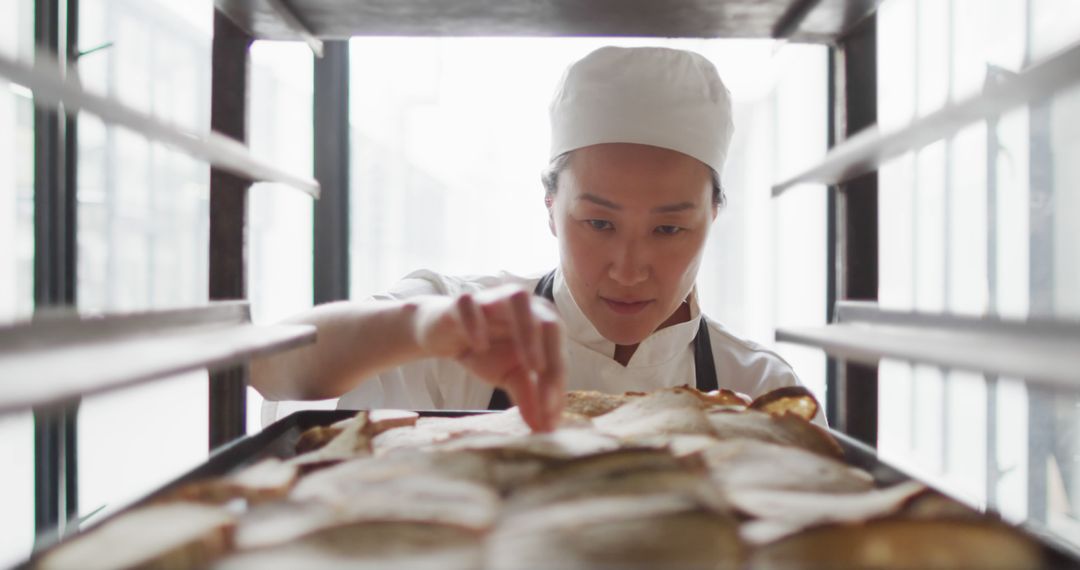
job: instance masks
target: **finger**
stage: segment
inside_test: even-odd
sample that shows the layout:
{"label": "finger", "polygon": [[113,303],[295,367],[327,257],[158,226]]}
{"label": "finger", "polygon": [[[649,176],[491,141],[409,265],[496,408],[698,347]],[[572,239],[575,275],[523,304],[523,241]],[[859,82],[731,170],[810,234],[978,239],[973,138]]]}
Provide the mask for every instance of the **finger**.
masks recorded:
{"label": "finger", "polygon": [[538,426],[538,430],[546,432],[554,430],[557,425],[556,418],[549,413],[549,411],[540,391],[541,382],[539,373],[535,372],[529,372],[529,387],[533,396],[534,414]]}
{"label": "finger", "polygon": [[522,418],[533,431],[546,431],[544,420],[538,409],[538,403],[535,391],[535,384],[530,378],[528,373],[520,369],[505,379],[504,387],[510,395],[512,400],[518,407]]}
{"label": "finger", "polygon": [[488,320],[478,303],[472,303],[472,310],[477,323],[477,331],[479,338],[480,346],[480,350],[485,352],[491,349],[491,332]]}
{"label": "finger", "polygon": [[471,347],[475,352],[485,352],[489,347],[486,329],[486,322],[480,310],[472,296],[469,294],[463,294],[457,300],[457,309]]}
{"label": "finger", "polygon": [[538,379],[538,393],[543,407],[551,421],[552,425],[556,425],[563,409],[566,383],[566,371],[565,358],[563,350],[564,340],[561,324],[557,321],[545,321],[541,327],[541,333],[547,366]]}
{"label": "finger", "polygon": [[515,317],[516,325],[519,332],[518,336],[527,359],[528,367],[532,370],[541,371],[543,366],[540,334],[537,328],[537,321],[533,315],[531,294],[524,291],[520,291],[511,296],[510,301]]}
{"label": "finger", "polygon": [[[495,334],[508,336],[512,346],[512,350],[522,371],[530,368],[530,362],[522,341],[521,330],[518,324],[518,317],[511,301],[503,297],[484,304],[484,311],[493,327],[498,329]],[[519,294],[528,295],[525,291],[518,290],[518,292],[512,294],[509,299]],[[495,327],[500,323],[502,327]]]}

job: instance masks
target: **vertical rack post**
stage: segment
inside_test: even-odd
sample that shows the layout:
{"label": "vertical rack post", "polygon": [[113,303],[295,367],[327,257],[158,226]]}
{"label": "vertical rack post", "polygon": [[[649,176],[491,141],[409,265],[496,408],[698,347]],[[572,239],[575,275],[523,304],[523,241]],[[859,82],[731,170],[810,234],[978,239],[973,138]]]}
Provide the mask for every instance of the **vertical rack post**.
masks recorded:
{"label": "vertical rack post", "polygon": [[[828,269],[835,272],[829,297],[834,307],[836,299],[855,300],[876,300],[878,288],[878,180],[876,171],[830,189],[831,205],[830,243],[833,249],[829,257],[835,264]],[[831,52],[833,60],[831,65],[833,108],[830,142],[839,143],[861,130],[877,123],[876,16],[870,16],[839,40]],[[831,363],[829,389],[834,424],[842,431],[869,445],[877,446],[878,367],[847,363]]]}
{"label": "vertical rack post", "polygon": [[[830,324],[834,323],[839,286],[840,269],[839,265],[837,213],[838,191],[837,186],[829,185],[826,191],[826,322]],[[841,59],[837,46],[829,46],[827,57],[827,148],[831,150],[838,143],[837,121],[841,111],[836,107],[844,101],[838,94],[838,89],[842,87],[842,72],[837,69]],[[835,426],[840,417],[840,404],[838,380],[838,363],[836,359],[826,355],[826,393],[825,410],[826,416]]]}
{"label": "vertical rack post", "polygon": [[314,250],[313,263],[313,290],[315,304],[345,299],[349,297],[349,199],[350,183],[349,44],[348,40],[325,42],[323,57],[315,59],[313,92],[314,148],[313,160],[315,176],[321,187],[320,199],[314,204],[313,237]]}
{"label": "vertical rack post", "polygon": [[[209,293],[210,300],[246,299],[246,217],[247,195],[252,182],[216,168],[212,168],[210,180]],[[219,11],[215,10],[212,51],[211,126],[213,130],[243,142],[247,139],[247,107],[249,76],[249,52],[253,39]],[[245,365],[211,373],[209,388],[209,447],[213,449],[243,435],[246,430],[246,389],[247,371]]]}
{"label": "vertical rack post", "polygon": [[[76,228],[77,212],[76,189],[76,117],[65,118],[63,109],[38,105],[34,111],[34,294],[35,310],[76,305]],[[75,400],[66,404],[34,409],[35,521],[36,536],[35,547],[46,545],[66,532],[67,523],[78,514],[77,446],[77,418],[79,402]],[[78,38],[78,0],[36,0],[34,10],[35,58],[59,59],[66,69],[74,64]]]}

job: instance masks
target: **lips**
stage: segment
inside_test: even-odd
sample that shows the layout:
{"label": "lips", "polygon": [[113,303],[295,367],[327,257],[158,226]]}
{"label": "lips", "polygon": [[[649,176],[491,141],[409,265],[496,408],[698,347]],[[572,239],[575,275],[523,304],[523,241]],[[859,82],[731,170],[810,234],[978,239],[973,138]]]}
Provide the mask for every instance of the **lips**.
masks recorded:
{"label": "lips", "polygon": [[600,297],[614,313],[625,315],[630,315],[638,313],[645,309],[653,301],[649,300],[642,301],[626,300],[616,300]]}

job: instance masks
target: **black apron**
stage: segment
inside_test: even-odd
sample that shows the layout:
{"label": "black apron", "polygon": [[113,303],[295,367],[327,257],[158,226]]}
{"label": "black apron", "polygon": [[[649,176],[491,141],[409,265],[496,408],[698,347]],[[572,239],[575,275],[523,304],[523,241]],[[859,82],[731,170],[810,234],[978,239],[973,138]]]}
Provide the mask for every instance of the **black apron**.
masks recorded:
{"label": "black apron", "polygon": [[[702,315],[698,333],[693,341],[696,376],[696,387],[701,391],[706,392],[718,389],[718,384],[708,328],[704,315]],[[535,294],[554,302],[553,289],[555,271],[552,271],[541,278],[534,291]],[[505,410],[511,406],[510,399],[504,390],[495,387],[488,406],[488,410]]]}

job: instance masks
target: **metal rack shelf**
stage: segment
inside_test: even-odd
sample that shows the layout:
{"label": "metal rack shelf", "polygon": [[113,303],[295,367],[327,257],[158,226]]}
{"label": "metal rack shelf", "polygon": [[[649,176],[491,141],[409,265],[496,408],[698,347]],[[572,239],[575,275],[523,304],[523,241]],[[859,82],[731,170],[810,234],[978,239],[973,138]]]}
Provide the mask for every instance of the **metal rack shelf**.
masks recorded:
{"label": "metal rack shelf", "polygon": [[883,133],[876,126],[865,129],[833,148],[822,162],[774,186],[771,195],[778,196],[796,185],[810,183],[835,185],[876,170],[885,162],[902,154],[950,136],[966,126],[1002,113],[1020,105],[1045,98],[1063,89],[1080,82],[1080,42],[1022,71],[1009,79],[987,86],[981,94],[957,103],[950,104],[901,128]]}
{"label": "metal rack shelf", "polygon": [[215,6],[255,38],[277,40],[304,40],[311,44],[310,38],[341,39],[356,36],[590,36],[778,38],[821,43],[833,41],[874,11],[883,0],[589,0],[461,0],[451,3],[420,0],[288,0],[215,0]]}
{"label": "metal rack shelf", "polygon": [[29,65],[0,54],[0,76],[32,90],[37,104],[62,105],[68,114],[84,111],[96,115],[104,121],[132,130],[151,140],[163,143],[246,179],[254,181],[283,183],[318,198],[321,186],[314,178],[291,173],[254,157],[246,146],[237,141],[214,132],[198,133],[166,122],[126,106],[106,97],[85,91],[77,79],[60,73],[58,66],[41,62]]}
{"label": "metal rack shelf", "polygon": [[830,356],[840,359],[875,364],[884,357],[1019,378],[1053,386],[1074,388],[1080,385],[1080,322],[1044,321],[1015,321],[992,318],[977,318],[880,310],[874,302],[841,302],[837,304],[836,324],[812,328],[777,329],[775,340],[823,348]]}
{"label": "metal rack shelf", "polygon": [[30,322],[0,329],[0,414],[62,402],[82,395],[98,393],[192,370],[219,368],[240,362],[256,355],[297,347],[315,341],[315,327],[306,325],[257,326],[250,323],[249,306],[245,301],[226,301],[195,308],[106,316],[81,316],[67,311],[39,316]]}

